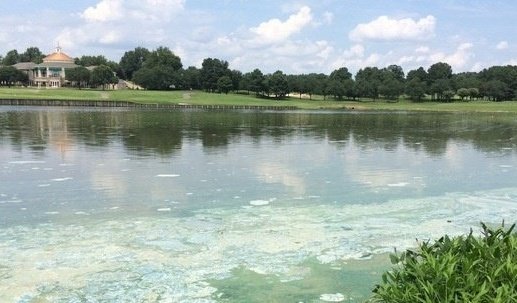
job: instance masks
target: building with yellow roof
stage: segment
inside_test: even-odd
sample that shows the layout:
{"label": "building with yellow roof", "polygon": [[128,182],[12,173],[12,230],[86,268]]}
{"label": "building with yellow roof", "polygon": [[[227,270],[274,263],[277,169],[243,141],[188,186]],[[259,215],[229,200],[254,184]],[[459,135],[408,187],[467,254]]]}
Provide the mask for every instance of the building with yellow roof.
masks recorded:
{"label": "building with yellow roof", "polygon": [[29,84],[34,86],[52,88],[62,87],[66,82],[65,78],[66,74],[65,70],[69,68],[75,68],[79,66],[74,63],[74,59],[62,51],[61,47],[58,46],[54,52],[44,58],[42,63],[38,64],[30,62],[25,62],[16,64],[13,66],[29,75]]}

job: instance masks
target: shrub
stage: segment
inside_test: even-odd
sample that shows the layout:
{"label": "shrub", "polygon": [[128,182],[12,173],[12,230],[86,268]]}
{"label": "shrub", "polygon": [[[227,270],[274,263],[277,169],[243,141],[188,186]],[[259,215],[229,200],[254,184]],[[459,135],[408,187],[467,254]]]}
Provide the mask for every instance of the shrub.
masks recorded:
{"label": "shrub", "polygon": [[517,233],[512,233],[515,224],[505,231],[504,226],[492,230],[482,223],[482,237],[473,236],[472,229],[468,236],[452,237],[445,236],[433,243],[425,242],[420,244],[418,251],[408,250],[400,255],[394,254],[390,256],[392,263],[396,265],[394,269],[383,274],[381,284],[376,286],[370,302],[400,303],[433,302],[499,302],[503,303],[517,302]]}

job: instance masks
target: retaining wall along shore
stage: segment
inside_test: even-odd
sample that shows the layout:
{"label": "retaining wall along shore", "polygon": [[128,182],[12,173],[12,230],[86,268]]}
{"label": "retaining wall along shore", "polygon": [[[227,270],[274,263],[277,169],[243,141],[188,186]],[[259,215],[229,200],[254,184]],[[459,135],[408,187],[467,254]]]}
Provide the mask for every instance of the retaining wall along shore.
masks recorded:
{"label": "retaining wall along shore", "polygon": [[181,109],[214,109],[227,110],[236,109],[259,110],[295,110],[298,108],[294,106],[276,106],[248,105],[201,105],[179,104],[169,104],[147,103],[138,103],[127,101],[110,101],[88,100],[63,100],[41,99],[0,99],[0,105],[17,106],[50,106],[73,107],[113,107],[130,108]]}

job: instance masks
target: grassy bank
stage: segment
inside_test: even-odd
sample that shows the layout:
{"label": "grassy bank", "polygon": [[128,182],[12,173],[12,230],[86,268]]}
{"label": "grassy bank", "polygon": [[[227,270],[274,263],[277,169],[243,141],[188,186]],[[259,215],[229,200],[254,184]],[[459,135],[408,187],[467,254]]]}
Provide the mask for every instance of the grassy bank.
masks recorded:
{"label": "grassy bank", "polygon": [[301,99],[293,97],[286,100],[262,99],[252,95],[238,94],[211,94],[199,91],[144,91],[130,90],[108,91],[97,90],[57,89],[13,88],[0,88],[0,99],[47,99],[70,100],[97,100],[128,101],[140,103],[178,104],[182,103],[196,105],[235,105],[292,106],[302,109],[330,109],[381,110],[420,111],[472,112],[506,112],[517,113],[517,101],[499,102],[478,101],[446,103],[430,102],[416,103],[405,100],[397,102],[375,101],[325,101],[315,97],[315,100]]}

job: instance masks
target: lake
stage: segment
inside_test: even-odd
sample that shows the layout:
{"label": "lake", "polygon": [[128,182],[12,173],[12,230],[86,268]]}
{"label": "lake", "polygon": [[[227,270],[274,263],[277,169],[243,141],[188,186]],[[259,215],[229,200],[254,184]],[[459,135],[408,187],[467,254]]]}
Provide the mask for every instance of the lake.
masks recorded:
{"label": "lake", "polygon": [[382,272],[390,268],[388,253],[416,246],[416,241],[435,239],[444,234],[457,235],[480,229],[479,221],[491,224],[514,223],[517,216],[517,116],[504,114],[475,114],[376,112],[324,112],[184,111],[151,111],[24,107],[0,107],[0,302],[362,302],[380,280]]}

